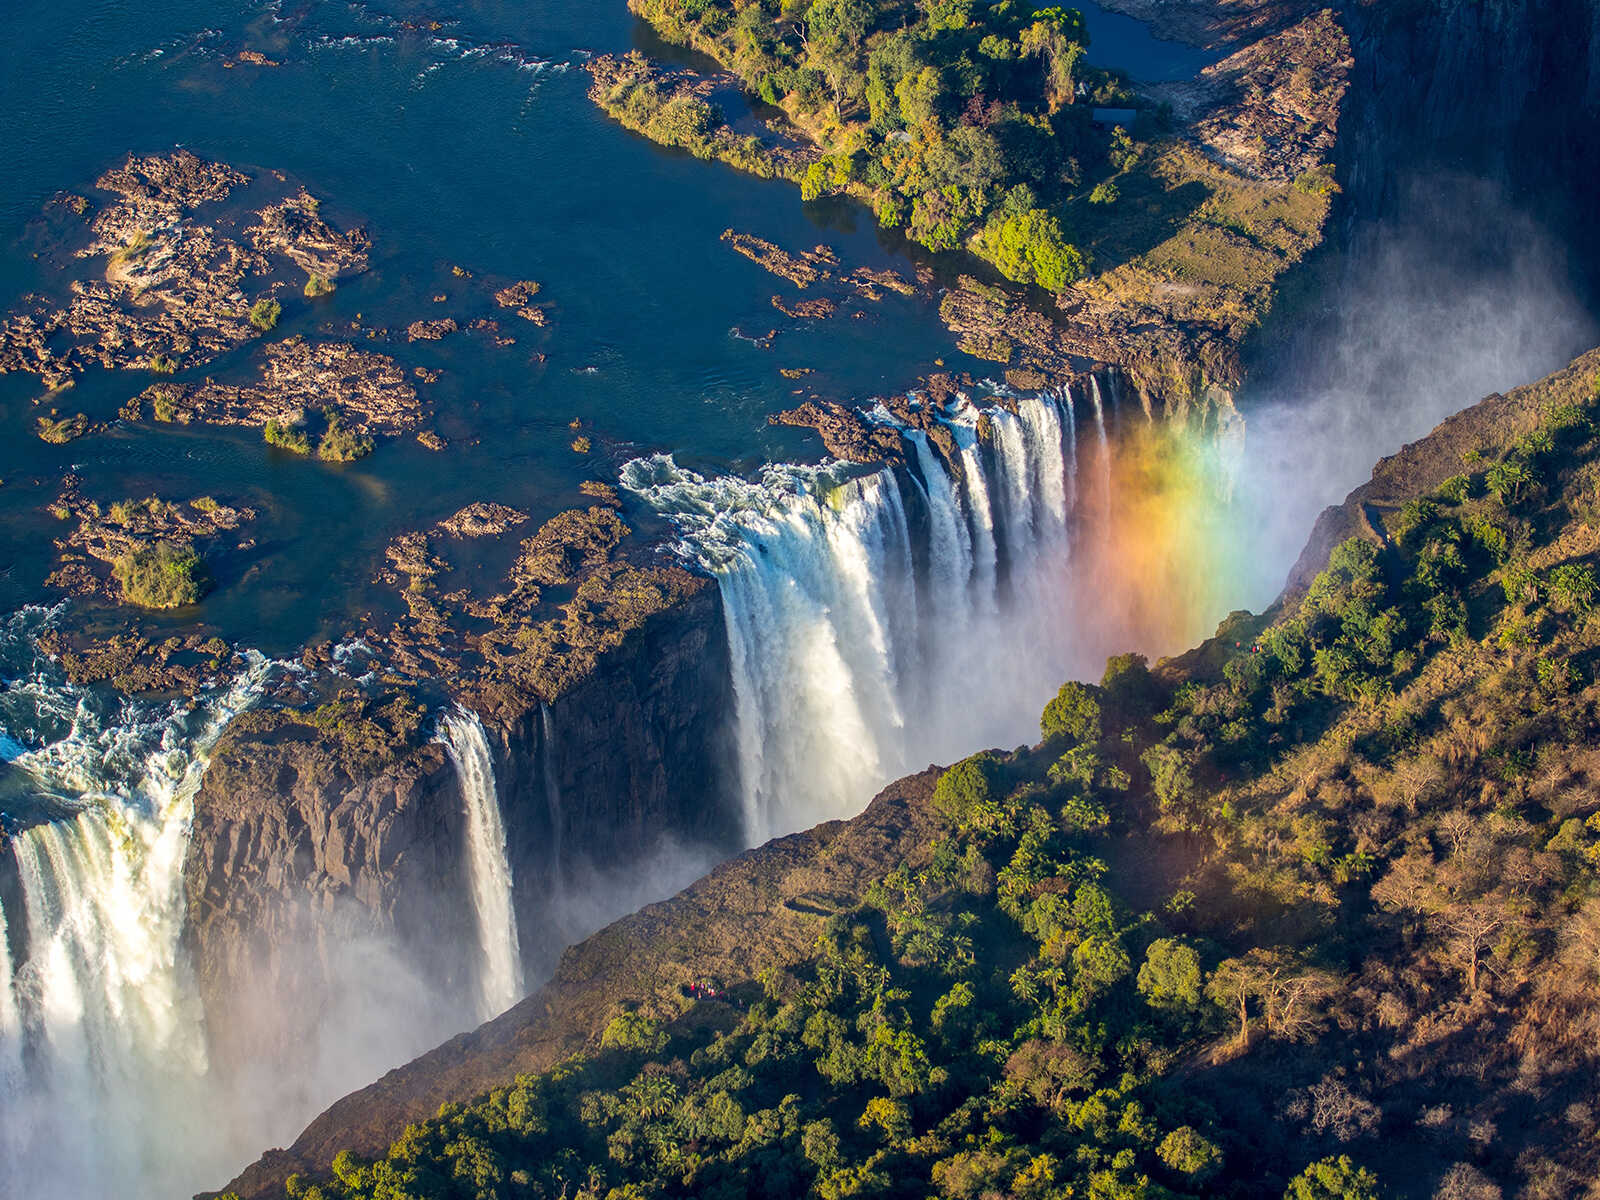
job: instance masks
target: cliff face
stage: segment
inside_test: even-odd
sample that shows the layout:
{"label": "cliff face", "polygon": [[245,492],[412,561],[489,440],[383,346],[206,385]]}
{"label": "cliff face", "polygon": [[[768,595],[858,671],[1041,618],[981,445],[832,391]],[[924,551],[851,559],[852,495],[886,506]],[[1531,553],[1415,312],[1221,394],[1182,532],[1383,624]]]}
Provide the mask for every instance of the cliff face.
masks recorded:
{"label": "cliff face", "polygon": [[1600,145],[1591,134],[1600,105],[1600,2],[1590,0],[1446,0],[1436,3],[1369,3],[1344,4],[1355,63],[1345,117],[1341,175],[1351,221],[1383,216],[1403,205],[1408,180],[1447,170],[1502,185],[1516,208],[1540,219],[1573,247],[1594,283],[1600,233],[1592,219],[1592,182],[1600,173]]}
{"label": "cliff face", "polygon": [[[407,970],[449,989],[471,988],[475,939],[460,849],[464,837],[462,800],[455,773],[441,745],[403,746],[398,757],[382,763],[355,757],[336,734],[323,731],[292,712],[262,711],[238,718],[219,743],[198,797],[185,866],[186,930],[204,1004],[213,1054],[224,1070],[284,1054],[312,1031],[335,964],[354,946],[369,941],[399,950]],[[309,1004],[256,1005],[254,997],[303,997]]]}
{"label": "cliff face", "polygon": [[563,871],[583,862],[621,867],[644,856],[665,837],[734,850],[740,835],[732,781],[729,713],[734,712],[724,619],[717,587],[705,580],[704,585],[666,612],[649,619],[620,646],[601,656],[589,674],[546,705],[515,691],[486,690],[465,700],[480,711],[495,747],[497,780],[507,831],[508,854],[516,882],[519,928],[527,961],[560,952],[541,937],[541,909],[562,885]]}
{"label": "cliff face", "polygon": [[[477,939],[464,856],[463,795],[444,747],[429,742],[420,710],[366,708],[351,702],[308,711],[263,709],[238,718],[220,740],[198,797],[185,868],[188,937],[216,1057],[223,1069],[283,1053],[316,1028],[319,998],[336,994],[350,953],[380,948],[385,966],[441,998],[470,996],[477,968]],[[589,860],[620,868],[642,857],[661,836],[731,846],[738,831],[724,785],[723,728],[731,703],[725,638],[716,588],[708,586],[644,623],[598,660],[591,674],[544,709],[538,699],[509,688],[466,697],[481,713],[491,741],[526,962],[549,961],[547,914],[565,868]]]}
{"label": "cliff face", "polygon": [[657,1002],[662,995],[698,979],[750,980],[768,966],[784,966],[804,959],[832,914],[852,907],[866,886],[931,838],[935,825],[928,803],[939,772],[932,768],[886,787],[861,816],[773,841],[730,860],[671,900],[644,908],[567,951],[552,982],[495,1020],[453,1040],[338,1102],[306,1129],[289,1149],[271,1151],[228,1186],[246,1200],[272,1194],[292,1172],[316,1170],[341,1148],[376,1155],[409,1123],[430,1117],[443,1102],[473,1097],[522,1073],[544,1069],[594,1044],[620,1004]]}

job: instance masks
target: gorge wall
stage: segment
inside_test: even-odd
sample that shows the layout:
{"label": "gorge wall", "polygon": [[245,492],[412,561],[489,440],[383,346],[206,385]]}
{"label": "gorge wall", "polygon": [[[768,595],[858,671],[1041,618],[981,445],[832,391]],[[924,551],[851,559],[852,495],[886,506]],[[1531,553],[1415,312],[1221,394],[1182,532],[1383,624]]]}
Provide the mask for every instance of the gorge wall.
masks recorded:
{"label": "gorge wall", "polygon": [[[198,796],[184,868],[186,938],[198,980],[215,1064],[226,1069],[338,1051],[321,1045],[359,1019],[362,1000],[415,1025],[422,1046],[477,1019],[459,1008],[483,972],[465,849],[469,841],[461,776],[421,713],[397,704],[375,709],[352,699],[315,710],[261,709],[235,719],[217,746]],[[466,702],[479,705],[492,755],[523,961],[536,978],[575,933],[559,920],[564,888],[588,863],[641,872],[664,836],[726,853],[738,840],[721,788],[728,667],[716,593],[709,585],[632,633],[579,684],[548,703],[508,688],[469,695]],[[403,1014],[394,995],[373,995],[384,987],[406,994]]]}

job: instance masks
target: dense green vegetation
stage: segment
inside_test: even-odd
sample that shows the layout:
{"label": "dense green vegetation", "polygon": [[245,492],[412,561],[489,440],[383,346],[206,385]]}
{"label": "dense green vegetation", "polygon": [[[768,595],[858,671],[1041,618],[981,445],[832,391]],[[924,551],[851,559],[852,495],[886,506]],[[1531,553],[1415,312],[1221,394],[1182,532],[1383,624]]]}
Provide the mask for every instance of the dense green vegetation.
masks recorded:
{"label": "dense green vegetation", "polygon": [[[1141,153],[1125,129],[1114,135],[1090,126],[1093,103],[1134,104],[1119,78],[1084,63],[1088,34],[1076,9],[1006,0],[992,4],[963,0],[749,0],[632,0],[631,7],[667,38],[711,53],[738,75],[749,94],[783,110],[824,151],[799,181],[807,199],[845,190],[869,202],[882,225],[904,228],[910,238],[937,251],[968,244],[1011,278],[1059,291],[1081,277],[1087,266],[1059,217],[1068,199],[1136,166]],[[705,102],[679,98],[677,125],[696,125],[702,142],[719,119]],[[657,138],[688,146],[696,138]]]}
{"label": "dense green vegetation", "polygon": [[275,327],[281,315],[281,303],[274,299],[262,298],[254,303],[248,313],[248,318],[252,326],[263,332],[269,331]]}
{"label": "dense green vegetation", "polygon": [[1590,1103],[1600,1002],[1600,737],[1596,555],[1600,548],[1600,387],[1554,394],[1535,426],[1491,456],[1468,452],[1461,474],[1383,514],[1383,539],[1344,541],[1304,595],[1266,618],[1236,613],[1201,650],[1152,671],[1136,654],[1112,659],[1099,685],[1067,683],[1044,710],[1037,747],[975,755],[944,773],[933,796],[943,834],[878,880],[854,909],[828,918],[807,961],[615,1014],[598,1050],[413,1126],[375,1163],[339,1155],[327,1181],[291,1180],[288,1194],[316,1200],[523,1197],[1156,1197],[1203,1195],[1361,1198],[1387,1194],[1493,1198],[1514,1181],[1531,1200],[1578,1194],[1595,1173],[1600,1117]]}
{"label": "dense green vegetation", "polygon": [[318,456],[326,461],[349,462],[370,454],[374,448],[374,440],[369,436],[346,427],[336,410],[328,409],[325,413],[327,426],[317,446]]}
{"label": "dense green vegetation", "polygon": [[113,574],[127,602],[146,608],[174,608],[197,603],[207,589],[208,579],[203,562],[192,547],[168,541],[158,541],[152,544],[134,547],[123,554],[113,563]]}
{"label": "dense green vegetation", "polygon": [[300,423],[285,420],[269,419],[263,427],[263,438],[270,445],[299,454],[311,454],[312,444],[310,436]]}

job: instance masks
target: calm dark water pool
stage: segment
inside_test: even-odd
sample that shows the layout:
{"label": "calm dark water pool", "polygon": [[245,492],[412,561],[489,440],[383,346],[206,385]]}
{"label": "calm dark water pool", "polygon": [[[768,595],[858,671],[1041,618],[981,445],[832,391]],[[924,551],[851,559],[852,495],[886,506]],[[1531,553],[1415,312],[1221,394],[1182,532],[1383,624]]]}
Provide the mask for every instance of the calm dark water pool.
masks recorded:
{"label": "calm dark water pool", "polygon": [[[0,80],[0,302],[56,285],[37,218],[55,192],[83,190],[127,154],[182,147],[253,171],[282,170],[321,197],[338,224],[364,223],[376,242],[372,269],[320,304],[288,303],[282,328],[315,336],[355,317],[389,328],[451,311],[431,298],[465,289],[449,268],[542,281],[554,321],[544,332],[510,319],[518,345],[497,351],[464,336],[412,347],[399,340],[375,348],[444,372],[425,392],[452,447],[443,455],[397,440],[356,465],[338,468],[269,451],[254,431],[126,425],[56,448],[32,436],[40,387],[32,376],[0,376],[0,609],[38,600],[61,525],[47,512],[68,470],[82,476],[87,497],[213,495],[256,508],[259,549],[245,573],[225,573],[198,613],[206,625],[275,653],[344,628],[393,599],[370,583],[387,540],[482,498],[513,504],[542,517],[575,503],[580,479],[612,479],[616,460],[644,448],[672,450],[684,461],[722,469],[820,452],[809,434],[767,426],[766,416],[798,399],[780,367],[815,367],[805,389],[847,399],[905,387],[936,363],[982,371],[955,349],[929,301],[889,295],[863,318],[796,324],[769,305],[786,286],[717,240],[730,225],[796,250],[826,241],[851,265],[915,269],[904,245],[852,206],[801,205],[796,189],[662,150],[608,122],[586,99],[588,54],[627,50],[646,35],[617,0],[425,5],[164,1],[141,5],[85,0],[12,12]],[[87,375],[60,404],[103,420],[151,381],[138,372]],[[1136,22],[1089,10],[1096,53],[1164,54]],[[239,49],[255,49],[282,63],[275,69],[223,65]],[[586,459],[569,450],[571,420],[582,420],[597,449]],[[249,375],[248,353],[204,369],[224,380]],[[782,330],[772,350],[731,334]]]}

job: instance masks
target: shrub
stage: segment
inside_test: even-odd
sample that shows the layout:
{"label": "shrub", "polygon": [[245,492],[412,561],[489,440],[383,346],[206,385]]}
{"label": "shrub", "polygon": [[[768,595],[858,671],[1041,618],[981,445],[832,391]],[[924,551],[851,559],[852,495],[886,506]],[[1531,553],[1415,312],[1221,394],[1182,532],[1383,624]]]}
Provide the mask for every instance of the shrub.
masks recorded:
{"label": "shrub", "polygon": [[176,358],[170,355],[157,353],[149,359],[148,366],[151,371],[158,374],[172,374],[177,370],[178,362]]}
{"label": "shrub", "polygon": [[122,554],[113,565],[113,573],[127,602],[146,608],[169,609],[196,603],[204,593],[207,583],[203,562],[193,548],[162,540],[152,545],[139,547]]}
{"label": "shrub", "polygon": [[978,810],[991,804],[994,798],[994,789],[990,778],[993,765],[992,755],[978,754],[956,763],[941,776],[935,789],[933,803],[936,810],[950,822],[957,825],[964,823]]}
{"label": "shrub", "polygon": [[55,419],[45,416],[38,417],[37,435],[43,440],[52,444],[64,444],[84,435],[88,428],[88,420],[84,414],[75,414],[71,416]]}
{"label": "shrub", "polygon": [[1202,997],[1202,972],[1199,957],[1193,948],[1178,939],[1162,938],[1153,942],[1147,952],[1146,961],[1140,966],[1136,981],[1137,989],[1151,1007],[1176,1014],[1189,1013],[1199,1008]]}
{"label": "shrub", "polygon": [[1174,1130],[1166,1136],[1157,1149],[1157,1155],[1168,1168],[1199,1182],[1211,1176],[1221,1163],[1222,1155],[1217,1146],[1187,1124]]}
{"label": "shrub", "polygon": [[271,419],[265,425],[263,431],[264,439],[269,445],[295,453],[306,455],[310,454],[312,447],[308,434],[296,423]]}
{"label": "shrub", "polygon": [[335,284],[326,276],[316,273],[310,273],[308,280],[304,288],[304,295],[309,298],[315,298],[331,293],[335,290]]}
{"label": "shrub", "polygon": [[151,389],[152,411],[156,421],[164,423],[174,421],[176,414],[176,402],[178,397],[167,384]]}
{"label": "shrub", "polygon": [[1311,1164],[1290,1182],[1284,1194],[1284,1200],[1378,1200],[1378,1180],[1372,1172],[1353,1163],[1348,1156],[1342,1155],[1336,1158],[1329,1157]]}
{"label": "shrub", "polygon": [[1043,737],[1048,741],[1060,737],[1068,738],[1075,743],[1098,741],[1101,730],[1101,710],[1095,689],[1080,683],[1069,681],[1062,685],[1056,696],[1048,702],[1041,716],[1040,725]]}
{"label": "shrub", "polygon": [[325,461],[350,462],[370,454],[375,444],[372,437],[345,427],[337,413],[330,410],[328,414],[328,428],[320,440],[317,451],[319,457]]}
{"label": "shrub", "polygon": [[1085,259],[1077,248],[1068,243],[1056,218],[1042,209],[1033,209],[1020,215],[992,221],[980,236],[980,247],[1006,277],[1018,282],[1033,283],[1052,291],[1061,291],[1087,274]]}
{"label": "shrub", "polygon": [[658,1053],[667,1045],[668,1037],[656,1023],[637,1011],[624,1011],[610,1021],[603,1032],[601,1042],[603,1048],[639,1051],[648,1054]]}
{"label": "shrub", "polygon": [[259,331],[266,332],[274,328],[281,314],[281,304],[275,299],[263,298],[256,301],[249,311],[248,318],[251,324]]}
{"label": "shrub", "polygon": [[1100,205],[1112,205],[1119,199],[1120,193],[1118,186],[1112,181],[1104,181],[1094,187],[1089,196],[1089,203]]}

